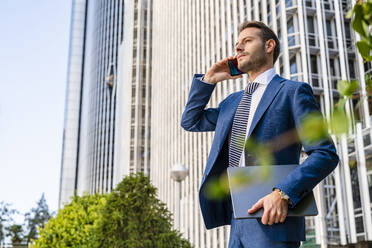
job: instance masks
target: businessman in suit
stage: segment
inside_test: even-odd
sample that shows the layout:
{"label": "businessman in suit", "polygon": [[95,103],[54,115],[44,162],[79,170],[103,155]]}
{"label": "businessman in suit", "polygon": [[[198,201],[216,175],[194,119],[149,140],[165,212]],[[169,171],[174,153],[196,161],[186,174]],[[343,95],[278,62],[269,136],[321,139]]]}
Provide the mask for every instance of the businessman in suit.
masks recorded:
{"label": "businessman in suit", "polygon": [[[239,27],[239,36],[235,46],[236,55],[222,60],[213,65],[205,74],[195,74],[186,106],[182,116],[181,125],[187,131],[196,132],[215,131],[214,138],[202,180],[199,195],[200,205],[205,224],[208,229],[224,225],[231,225],[229,247],[300,247],[300,240],[305,240],[305,224],[304,217],[286,217],[288,208],[293,208],[323,179],[333,171],[339,160],[332,140],[328,137],[314,143],[307,142],[300,134],[301,124],[304,117],[311,113],[319,113],[319,109],[315,101],[311,87],[307,83],[294,81],[282,78],[274,72],[273,66],[280,52],[279,42],[275,33],[262,22],[244,22]],[[247,206],[248,213],[253,213],[262,207],[264,211],[262,218],[237,220],[232,217],[232,207],[230,195],[221,200],[209,199],[205,194],[205,186],[214,178],[221,176],[229,166],[246,166],[247,161],[251,156],[250,150],[236,144],[242,139],[253,139],[259,143],[266,143],[275,140],[273,152],[273,157],[275,165],[288,164],[298,164],[302,145],[309,157],[277,185],[275,185],[272,192],[259,200],[254,206]],[[217,83],[225,80],[241,78],[241,75],[235,76],[230,76],[227,60],[237,58],[239,70],[248,74],[249,82],[245,90],[240,91],[230,94],[215,108],[205,108]],[[287,140],[278,138],[294,129],[299,138],[290,143],[283,145]]]}

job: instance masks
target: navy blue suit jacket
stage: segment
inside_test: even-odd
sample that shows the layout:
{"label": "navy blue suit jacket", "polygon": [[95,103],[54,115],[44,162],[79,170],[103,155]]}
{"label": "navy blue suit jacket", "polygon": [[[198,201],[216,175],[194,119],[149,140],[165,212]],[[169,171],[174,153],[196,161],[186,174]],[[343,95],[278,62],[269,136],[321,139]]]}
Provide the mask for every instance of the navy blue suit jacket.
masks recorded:
{"label": "navy blue suit jacket", "polygon": [[[215,131],[214,138],[205,169],[199,193],[200,205],[206,228],[209,229],[231,223],[231,200],[229,196],[220,200],[213,200],[206,197],[204,193],[205,186],[213,177],[217,177],[226,171],[228,164],[228,137],[236,110],[243,94],[243,90],[231,94],[222,101],[217,108],[205,108],[216,85],[204,83],[200,81],[202,74],[196,74],[193,79],[187,103],[181,121],[181,125],[185,130],[194,132]],[[252,137],[255,141],[264,143],[273,139],[284,132],[295,129],[299,130],[302,119],[308,114],[314,112],[319,112],[310,84],[288,80],[276,75],[268,85],[256,110],[249,130],[248,137]],[[301,141],[281,149],[273,154],[275,164],[298,164],[302,145],[308,155],[307,159],[293,171],[279,184],[275,186],[288,194],[294,206],[323,179],[334,170],[339,160],[334,145],[329,137],[315,144],[309,144],[299,137]],[[292,241],[305,240],[305,224],[304,217],[287,217],[284,223],[270,225],[263,225],[260,219],[257,219],[265,233],[273,240]]]}

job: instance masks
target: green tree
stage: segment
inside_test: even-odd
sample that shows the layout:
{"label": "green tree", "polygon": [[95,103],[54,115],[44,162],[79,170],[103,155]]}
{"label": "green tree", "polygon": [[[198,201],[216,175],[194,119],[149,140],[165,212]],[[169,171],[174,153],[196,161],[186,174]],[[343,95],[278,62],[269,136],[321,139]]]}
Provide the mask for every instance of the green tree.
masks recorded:
{"label": "green tree", "polygon": [[27,231],[26,232],[25,239],[28,243],[29,242],[33,239],[37,239],[38,233],[37,229],[42,227],[44,223],[48,221],[51,217],[51,213],[50,212],[43,193],[40,199],[37,203],[37,207],[36,208],[32,208],[29,212],[25,214],[25,223]]}
{"label": "green tree", "polygon": [[105,203],[105,195],[85,195],[81,197],[75,195],[72,199],[72,202],[59,211],[56,217],[52,217],[42,228],[39,228],[39,237],[31,247],[38,248],[49,248],[51,247],[56,248],[75,247],[84,248],[93,247],[92,241],[93,239],[93,229],[100,217],[100,210]]}
{"label": "green tree", "polygon": [[172,229],[172,221],[171,214],[160,200],[156,198],[156,188],[151,185],[149,178],[140,173],[135,175],[131,175],[123,179],[111,193],[108,197],[107,202],[102,212],[102,216],[95,231],[96,235],[95,247],[104,248],[135,247],[137,248],[170,247],[174,248],[179,247],[191,247],[190,243],[182,237],[176,230]]}
{"label": "green tree", "polygon": [[6,228],[7,232],[6,236],[11,238],[12,246],[16,246],[22,244],[22,243],[24,239],[23,229],[22,225],[17,224],[13,224],[7,227]]}
{"label": "green tree", "polygon": [[10,208],[11,205],[9,203],[1,202],[0,203],[0,243],[4,241],[6,234],[7,227],[9,223],[13,222],[12,216],[18,212],[15,210]]}
{"label": "green tree", "polygon": [[176,230],[172,229],[172,221],[171,214],[160,200],[156,198],[156,188],[151,185],[149,178],[140,173],[136,175],[131,175],[127,177],[108,195],[97,195],[73,196],[72,202],[59,211],[56,217],[50,219],[43,227],[39,229],[39,237],[32,246],[34,248],[45,248],[49,247],[58,248],[70,247],[89,248],[93,247],[102,248],[108,247],[110,248],[133,247],[139,248],[152,247],[191,247],[190,243],[182,237]]}

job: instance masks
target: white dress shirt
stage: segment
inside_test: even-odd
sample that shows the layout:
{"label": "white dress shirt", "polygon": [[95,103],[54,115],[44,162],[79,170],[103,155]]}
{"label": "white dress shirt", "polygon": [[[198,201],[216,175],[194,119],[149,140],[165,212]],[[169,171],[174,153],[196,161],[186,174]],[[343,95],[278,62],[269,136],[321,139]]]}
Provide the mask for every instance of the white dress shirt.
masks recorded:
{"label": "white dress shirt", "polygon": [[[249,131],[250,129],[253,118],[259,103],[269,82],[273,79],[276,74],[274,68],[272,68],[267,70],[259,75],[258,74],[257,78],[253,81],[260,84],[254,92],[253,91],[251,103],[248,120],[247,125],[245,142],[247,140]],[[245,167],[245,158],[244,149],[243,149],[239,165],[241,167]]]}
{"label": "white dress shirt", "polygon": [[[248,133],[255,113],[257,108],[260,101],[269,82],[273,79],[276,74],[274,68],[271,68],[260,74],[254,81],[254,82],[259,83],[259,85],[255,91],[253,92],[252,97],[248,120],[247,125],[246,134],[246,138],[247,140]],[[242,152],[239,165],[241,167],[245,167],[245,163],[244,150]],[[210,84],[207,82],[201,81],[208,84]]]}

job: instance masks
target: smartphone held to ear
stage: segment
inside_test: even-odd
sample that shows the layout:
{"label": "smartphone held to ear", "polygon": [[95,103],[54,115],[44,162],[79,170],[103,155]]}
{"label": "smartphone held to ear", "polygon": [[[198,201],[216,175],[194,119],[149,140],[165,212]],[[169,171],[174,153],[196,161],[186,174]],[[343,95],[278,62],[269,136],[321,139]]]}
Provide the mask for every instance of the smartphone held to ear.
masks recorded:
{"label": "smartphone held to ear", "polygon": [[245,73],[241,71],[238,68],[238,62],[236,58],[235,59],[229,60],[228,61],[228,65],[230,70],[230,74],[231,76],[235,76]]}

